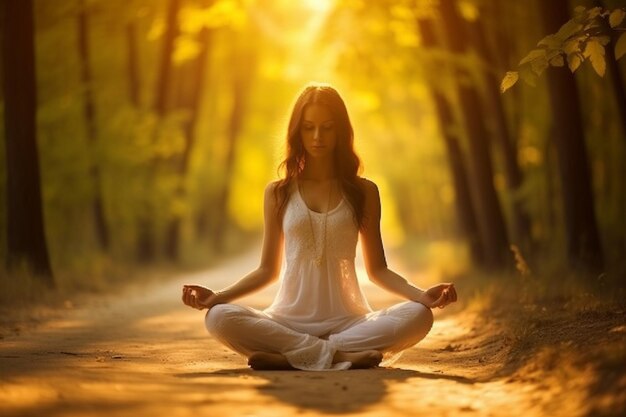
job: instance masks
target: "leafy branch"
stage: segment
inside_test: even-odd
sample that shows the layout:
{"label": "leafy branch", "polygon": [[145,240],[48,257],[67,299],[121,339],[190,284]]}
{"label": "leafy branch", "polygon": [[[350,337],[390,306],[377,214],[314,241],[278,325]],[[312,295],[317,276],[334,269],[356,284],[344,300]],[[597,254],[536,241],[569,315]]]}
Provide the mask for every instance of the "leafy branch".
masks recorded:
{"label": "leafy branch", "polygon": [[580,6],[575,9],[575,16],[561,27],[557,33],[548,35],[538,42],[537,47],[529,52],[520,62],[517,71],[508,71],[501,81],[500,90],[504,92],[516,84],[520,78],[529,85],[535,86],[538,78],[549,66],[558,67],[563,67],[566,63],[573,74],[585,60],[589,60],[593,68],[599,76],[604,76],[606,69],[605,49],[610,42],[612,33],[620,33],[615,45],[614,56],[617,61],[626,54],[626,28],[622,27],[626,16],[626,11],[621,8],[610,10],[599,7],[587,8]]}

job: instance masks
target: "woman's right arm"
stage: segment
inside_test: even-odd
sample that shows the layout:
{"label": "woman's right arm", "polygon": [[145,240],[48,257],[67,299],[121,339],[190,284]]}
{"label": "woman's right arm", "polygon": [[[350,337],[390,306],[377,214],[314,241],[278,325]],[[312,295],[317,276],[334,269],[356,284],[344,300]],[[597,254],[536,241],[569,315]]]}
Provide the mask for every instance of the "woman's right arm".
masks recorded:
{"label": "woman's right arm", "polygon": [[183,302],[192,307],[200,309],[212,307],[217,304],[227,303],[259,290],[273,282],[278,278],[282,261],[282,250],[284,237],[277,204],[274,195],[274,189],[277,183],[271,183],[265,188],[264,203],[264,234],[261,260],[258,268],[248,274],[233,284],[215,293],[203,287],[191,285],[183,286]]}

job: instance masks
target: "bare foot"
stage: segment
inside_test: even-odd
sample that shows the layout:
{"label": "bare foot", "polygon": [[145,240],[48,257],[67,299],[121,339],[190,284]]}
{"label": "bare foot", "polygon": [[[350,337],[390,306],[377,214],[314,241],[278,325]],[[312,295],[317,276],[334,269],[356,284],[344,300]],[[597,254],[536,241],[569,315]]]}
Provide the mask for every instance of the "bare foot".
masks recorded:
{"label": "bare foot", "polygon": [[254,352],[249,356],[248,361],[248,365],[252,368],[256,370],[290,370],[294,369],[283,355],[279,354],[262,352]]}
{"label": "bare foot", "polygon": [[333,363],[342,362],[351,362],[352,364],[351,369],[363,369],[375,367],[379,365],[383,357],[382,353],[376,350],[366,350],[368,351],[356,352],[347,352],[337,351],[333,359]]}

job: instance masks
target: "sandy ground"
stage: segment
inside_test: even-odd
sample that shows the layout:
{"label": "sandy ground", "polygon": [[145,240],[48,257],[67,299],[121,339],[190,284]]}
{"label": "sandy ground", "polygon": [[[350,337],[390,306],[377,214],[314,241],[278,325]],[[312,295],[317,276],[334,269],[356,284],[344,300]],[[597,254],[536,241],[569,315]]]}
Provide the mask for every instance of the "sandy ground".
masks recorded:
{"label": "sandy ground", "polygon": [[[63,313],[21,333],[5,332],[0,341],[0,413],[3,417],[24,416],[257,416],[261,417],[337,415],[376,416],[430,415],[435,416],[541,416],[626,415],[621,401],[613,391],[606,395],[589,391],[598,377],[596,368],[582,366],[575,360],[556,360],[550,346],[529,351],[539,360],[511,361],[515,338],[499,327],[498,321],[459,307],[436,312],[435,326],[424,341],[408,351],[392,368],[323,372],[282,371],[260,372],[247,368],[245,359],[225,349],[207,334],[203,325],[204,313],[184,307],[179,300],[182,283],[201,283],[218,289],[253,268],[257,254],[250,254],[230,261],[210,271],[176,278],[166,284],[154,285],[141,291],[135,289],[124,296],[104,297],[77,302]],[[605,326],[597,331],[613,335],[613,341],[625,338],[622,313],[605,318]],[[366,285],[366,294],[376,309],[398,301]],[[259,308],[268,305],[276,288],[270,288],[240,302]],[[615,383],[624,381],[622,369],[612,373]]]}

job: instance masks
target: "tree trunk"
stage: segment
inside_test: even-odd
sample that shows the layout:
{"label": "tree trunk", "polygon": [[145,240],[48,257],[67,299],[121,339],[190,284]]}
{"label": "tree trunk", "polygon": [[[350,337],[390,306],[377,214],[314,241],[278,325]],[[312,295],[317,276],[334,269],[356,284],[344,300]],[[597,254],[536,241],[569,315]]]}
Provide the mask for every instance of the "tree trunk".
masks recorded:
{"label": "tree trunk", "polygon": [[214,249],[218,252],[224,251],[224,244],[226,220],[228,215],[227,207],[230,196],[231,187],[237,144],[242,125],[242,119],[245,95],[243,84],[243,80],[237,79],[233,81],[233,100],[228,129],[227,134],[227,150],[224,171],[224,180],[221,187],[216,204],[216,216],[217,220],[212,238]]}
{"label": "tree trunk", "polygon": [[479,55],[487,65],[487,69],[484,73],[486,90],[490,110],[495,122],[495,135],[501,151],[512,216],[513,230],[513,236],[517,245],[528,250],[530,249],[530,220],[523,207],[519,192],[523,182],[523,176],[517,160],[517,148],[515,142],[511,137],[504,108],[503,97],[499,90],[499,82],[493,70],[497,64],[485,38],[484,28],[481,19],[477,20],[469,24],[472,42]]}
{"label": "tree trunk", "polygon": [[[547,72],[550,101],[555,125],[555,133],[553,137],[557,154],[561,186],[567,250],[568,257],[573,266],[596,270],[603,268],[603,255],[596,222],[591,176],[584,135],[579,95],[574,75],[564,66],[563,68],[549,68]],[[553,0],[548,2],[540,2],[545,32],[554,33],[569,19],[567,0]]]}
{"label": "tree trunk", "polygon": [[[475,212],[472,203],[466,167],[463,158],[461,148],[456,137],[448,128],[455,123],[452,111],[448,102],[444,95],[435,88],[431,88],[431,93],[436,107],[440,128],[446,148],[449,167],[455,193],[455,205],[462,232],[469,245],[471,260],[476,265],[483,265],[484,261],[483,246],[481,242]],[[423,46],[427,48],[436,47],[438,43],[435,34],[432,21],[420,18],[417,23]]]}
{"label": "tree trunk", "polygon": [[172,68],[172,56],[174,49],[175,40],[179,33],[179,29],[177,20],[181,0],[170,0],[167,13],[166,31],[164,35],[160,64],[156,87],[155,112],[160,119],[166,115],[170,89]]}
{"label": "tree trunk", "polygon": [[92,207],[93,217],[97,241],[101,249],[108,250],[109,246],[109,233],[103,206],[101,173],[95,153],[97,139],[95,110],[93,92],[93,80],[90,59],[90,52],[88,34],[88,16],[86,8],[85,1],[81,0],[79,6],[80,10],[78,16],[78,50],[80,59],[81,77],[83,96],[83,110],[87,132],[88,141],[90,142],[92,153],[90,172],[93,188]]}
{"label": "tree trunk", "polygon": [[[127,63],[128,87],[129,99],[135,108],[140,108],[140,75],[136,30],[136,23],[133,21],[129,21],[126,27],[127,51]],[[152,230],[152,222],[147,213],[150,212],[149,204],[144,201],[143,210],[138,216],[137,221],[137,242],[136,255],[139,260],[146,261],[153,259],[154,255],[154,238]],[[145,183],[148,184],[148,179]],[[143,198],[150,198],[145,196]]]}
{"label": "tree trunk", "polygon": [[[470,180],[481,239],[485,246],[484,250],[485,266],[492,268],[497,268],[505,266],[509,257],[509,246],[504,218],[493,182],[493,170],[490,154],[488,132],[484,121],[485,117],[481,99],[469,72],[464,67],[457,67],[456,71],[458,95],[468,135],[470,176]],[[449,50],[454,54],[463,55],[467,50],[467,37],[463,30],[463,23],[453,0],[440,0],[440,9],[445,30],[449,44]]]}
{"label": "tree trunk", "polygon": [[[156,89],[156,96],[154,104],[154,108],[157,118],[157,122],[165,117],[167,113],[171,82],[172,64],[172,58],[175,41],[179,31],[177,19],[181,0],[170,0],[167,11],[166,22],[166,30],[164,36],[161,55],[161,59],[157,76]],[[137,253],[138,259],[142,262],[148,262],[153,260],[156,256],[156,238],[155,233],[154,218],[156,210],[148,195],[144,210],[141,214],[138,223],[138,230]],[[153,188],[155,175],[157,170],[157,161],[153,161],[148,168],[146,189],[150,192]]]}
{"label": "tree trunk", "polygon": [[129,21],[126,26],[127,54],[128,69],[128,89],[130,102],[138,109],[140,105],[140,95],[139,66],[136,31],[136,23],[133,21]]}
{"label": "tree trunk", "polygon": [[[605,47],[605,58],[607,66],[607,71],[611,79],[617,107],[617,111],[622,131],[622,137],[626,140],[626,91],[619,65],[615,58],[615,45],[621,32],[612,31],[606,21],[603,26],[606,32],[612,34],[609,44]],[[593,2],[595,6],[605,7],[603,1],[599,0],[594,0]]]}
{"label": "tree trunk", "polygon": [[36,136],[36,90],[33,4],[32,0],[21,1],[3,1],[1,5],[5,16],[3,28],[3,86],[5,94],[5,131],[7,190],[7,264],[10,269],[26,264],[49,287],[55,286],[46,243],[40,182],[40,172]]}
{"label": "tree trunk", "polygon": [[[183,152],[180,158],[177,158],[176,167],[178,177],[178,183],[176,193],[176,198],[182,199],[186,196],[185,181],[188,172],[189,162],[195,141],[195,130],[197,123],[202,95],[204,89],[205,71],[210,39],[210,31],[205,27],[198,33],[198,42],[200,46],[200,51],[192,68],[193,72],[191,77],[192,81],[188,102],[183,104],[190,109],[190,116],[184,125],[184,136],[185,140]],[[167,230],[165,251],[167,256],[172,260],[176,260],[179,256],[181,215],[175,213],[168,226]],[[182,99],[186,101],[186,96]]]}
{"label": "tree trunk", "polygon": [[[227,223],[228,212],[227,207],[230,196],[232,179],[235,163],[235,159],[237,144],[243,124],[242,123],[254,65],[254,59],[253,55],[254,51],[247,49],[234,54],[233,61],[234,70],[232,82],[232,105],[227,133],[227,145],[226,158],[224,168],[224,180],[218,193],[218,198],[216,204],[216,221],[212,241],[214,249],[218,252],[224,250],[225,227]],[[247,58],[251,62],[244,62]]]}

